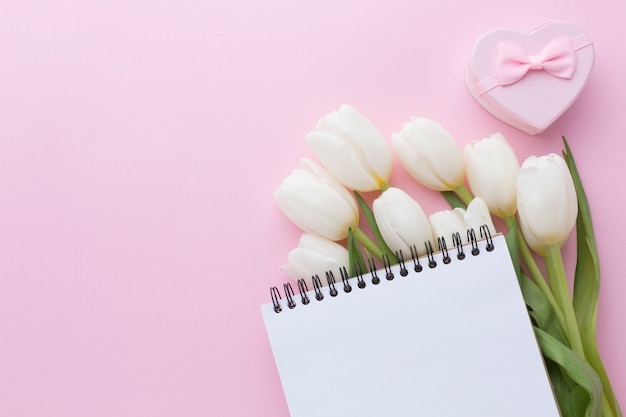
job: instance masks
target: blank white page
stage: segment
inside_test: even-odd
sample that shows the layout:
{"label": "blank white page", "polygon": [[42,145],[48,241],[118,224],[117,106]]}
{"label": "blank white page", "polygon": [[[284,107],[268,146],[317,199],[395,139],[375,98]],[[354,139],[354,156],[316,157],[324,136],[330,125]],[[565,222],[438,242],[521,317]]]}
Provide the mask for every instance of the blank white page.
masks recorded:
{"label": "blank white page", "polygon": [[316,301],[313,290],[309,294],[310,304],[302,304],[297,289],[294,299],[297,305],[292,309],[287,308],[285,297],[281,300],[282,312],[276,314],[271,303],[260,306],[289,409],[292,417],[404,416],[467,417],[555,417],[560,416],[504,238],[500,235],[493,238],[495,250],[486,251],[486,241],[478,241],[480,254],[473,256],[465,246],[465,259],[457,260],[455,248],[450,250],[451,263],[443,264],[441,252],[434,255],[437,265],[432,270],[422,258],[423,271],[414,273],[412,261],[406,263],[409,276],[400,276],[398,264],[391,268],[396,278],[387,282],[384,272],[379,272],[380,284],[372,285],[369,274],[363,276],[368,284],[360,290],[351,278],[352,292],[344,293],[341,279],[337,284],[338,296],[330,297],[328,287],[323,287],[324,300]]}

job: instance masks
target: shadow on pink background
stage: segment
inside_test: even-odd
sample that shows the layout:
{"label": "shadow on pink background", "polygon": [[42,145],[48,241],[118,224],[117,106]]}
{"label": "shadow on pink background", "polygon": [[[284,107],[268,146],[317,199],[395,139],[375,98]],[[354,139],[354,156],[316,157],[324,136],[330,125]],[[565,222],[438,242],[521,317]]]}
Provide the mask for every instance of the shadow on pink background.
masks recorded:
{"label": "shadow on pink background", "polygon": [[[506,136],[521,157],[561,151],[561,135],[568,136],[590,199],[599,245],[603,277],[598,323],[600,348],[619,399],[626,405],[626,349],[623,265],[625,153],[626,58],[622,53],[624,4],[618,0],[504,3],[486,0],[425,2],[391,0],[384,3],[348,1],[133,1],[4,2],[0,7],[0,415],[13,417],[186,416],[288,416],[258,305],[269,301],[269,288],[288,279],[278,270],[300,234],[279,211],[272,192],[303,156],[312,157],[303,140],[320,117],[348,102],[368,116],[389,139],[411,115],[429,117],[443,124],[462,145],[498,131]],[[529,30],[551,19],[572,21],[585,28],[595,42],[596,66],[578,102],[545,133],[532,138],[496,120],[473,101],[464,84],[464,70],[473,42],[484,32],[501,26]],[[413,183],[396,165],[391,183],[405,188],[430,212],[447,207],[441,198]],[[320,387],[320,395],[329,395],[333,387]]]}

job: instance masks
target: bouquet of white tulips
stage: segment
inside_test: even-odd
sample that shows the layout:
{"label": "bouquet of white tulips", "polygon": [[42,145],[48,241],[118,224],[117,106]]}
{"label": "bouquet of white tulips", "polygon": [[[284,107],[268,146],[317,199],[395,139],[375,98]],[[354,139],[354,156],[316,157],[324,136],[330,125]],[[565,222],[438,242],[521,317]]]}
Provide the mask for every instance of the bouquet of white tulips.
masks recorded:
{"label": "bouquet of white tulips", "polygon": [[[369,120],[351,106],[343,105],[340,109],[322,118],[306,139],[320,163],[304,159],[292,175],[285,179],[276,192],[277,203],[288,218],[304,231],[297,248],[291,251],[283,270],[293,279],[304,279],[310,286],[312,278],[330,271],[340,274],[340,268],[348,265],[353,277],[359,268],[366,270],[363,251],[370,257],[397,262],[400,255],[411,253],[416,243],[436,244],[438,238],[486,225],[492,234],[496,232],[490,215],[501,218],[506,226],[506,238],[518,278],[563,417],[593,416],[622,417],[621,411],[598,352],[595,335],[600,277],[597,251],[588,203],[572,154],[564,137],[563,157],[555,154],[528,158],[521,166],[513,150],[502,135],[496,134],[468,145],[462,150],[452,136],[436,122],[422,118],[412,118],[392,138],[392,148],[407,173],[425,187],[442,193],[452,208],[428,216],[416,200],[404,191],[390,185],[392,150],[384,137]],[[576,226],[577,256],[573,292],[568,285],[561,249]],[[379,192],[370,208],[359,192]],[[372,238],[360,228],[361,214],[365,216]],[[542,268],[536,261],[545,262]]]}

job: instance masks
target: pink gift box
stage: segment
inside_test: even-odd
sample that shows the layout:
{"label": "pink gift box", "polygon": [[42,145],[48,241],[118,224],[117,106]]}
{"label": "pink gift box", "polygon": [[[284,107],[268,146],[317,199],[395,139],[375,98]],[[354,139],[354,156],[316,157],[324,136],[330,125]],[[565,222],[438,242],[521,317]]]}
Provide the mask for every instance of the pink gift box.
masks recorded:
{"label": "pink gift box", "polygon": [[534,135],[542,132],[567,110],[580,94],[591,72],[594,61],[594,49],[590,37],[578,26],[565,22],[549,22],[529,32],[507,29],[497,29],[486,33],[480,37],[474,46],[467,70],[466,79],[467,85],[474,98],[487,110],[501,120],[529,134]]}

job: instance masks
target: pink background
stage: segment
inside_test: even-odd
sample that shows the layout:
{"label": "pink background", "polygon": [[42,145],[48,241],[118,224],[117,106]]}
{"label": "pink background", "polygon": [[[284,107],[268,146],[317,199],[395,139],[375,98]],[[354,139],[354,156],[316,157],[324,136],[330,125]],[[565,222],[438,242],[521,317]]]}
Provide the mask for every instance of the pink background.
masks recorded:
{"label": "pink background", "polygon": [[[389,1],[190,1],[4,1],[0,6],[0,415],[13,417],[188,416],[288,416],[258,305],[269,301],[268,287],[287,280],[279,269],[300,235],[276,207],[272,193],[303,156],[312,156],[303,139],[320,117],[346,103],[352,104],[371,119],[388,138],[413,114],[438,120],[463,144],[500,130],[523,158],[561,150],[561,134],[569,138],[591,201],[603,272],[598,328],[600,348],[621,403],[626,405],[624,240],[626,236],[624,185],[626,145],[626,93],[623,19],[626,9],[622,0],[501,2],[491,0]],[[586,29],[595,42],[596,66],[579,100],[544,134],[532,138],[500,122],[477,105],[464,86],[464,70],[471,47],[481,33],[501,26],[529,30],[550,19],[573,21]],[[391,182],[405,188],[430,212],[447,207],[441,198],[414,183],[396,165]],[[347,387],[320,387],[320,396],[339,393]]]}

